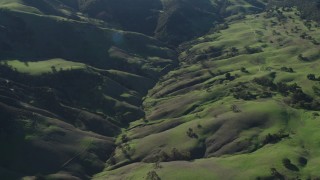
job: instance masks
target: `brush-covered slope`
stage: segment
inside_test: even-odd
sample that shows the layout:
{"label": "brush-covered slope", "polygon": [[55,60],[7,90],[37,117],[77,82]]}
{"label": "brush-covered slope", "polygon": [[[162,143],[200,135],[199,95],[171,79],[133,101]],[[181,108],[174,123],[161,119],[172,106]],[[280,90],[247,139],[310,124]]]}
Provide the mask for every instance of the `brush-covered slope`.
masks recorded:
{"label": "brush-covered slope", "polygon": [[130,127],[119,136],[114,154],[107,162],[108,167],[101,173],[95,176],[95,179],[218,179],[290,179],[294,178],[309,179],[319,178],[319,132],[320,121],[319,117],[320,103],[319,90],[320,86],[318,69],[320,60],[319,44],[320,40],[318,23],[301,19],[296,9],[283,8],[285,9],[271,9],[266,12],[246,16],[242,19],[229,21],[218,31],[211,33],[180,46],[182,52],[180,56],[180,67],[164,76],[148,94],[144,102],[146,117],[138,121],[131,123]]}

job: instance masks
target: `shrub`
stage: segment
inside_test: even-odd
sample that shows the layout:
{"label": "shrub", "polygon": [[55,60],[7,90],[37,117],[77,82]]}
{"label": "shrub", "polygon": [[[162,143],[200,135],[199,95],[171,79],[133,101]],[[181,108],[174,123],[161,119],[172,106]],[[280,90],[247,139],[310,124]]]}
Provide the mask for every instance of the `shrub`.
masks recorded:
{"label": "shrub", "polygon": [[52,73],[57,73],[58,72],[55,66],[51,66]]}
{"label": "shrub", "polygon": [[275,169],[277,168],[272,168],[270,169],[271,173],[271,174],[274,180],[275,179],[283,180],[286,178]]}
{"label": "shrub", "polygon": [[226,80],[230,80],[231,81],[235,79],[234,75],[233,77],[229,72],[225,74],[225,78]]}
{"label": "shrub", "polygon": [[254,78],[253,81],[258,84],[262,86],[269,87],[272,89],[275,89],[276,87],[277,86],[273,83],[272,79],[271,79],[267,77],[262,77],[258,78]]}
{"label": "shrub", "polygon": [[260,98],[268,98],[272,97],[272,93],[267,91],[264,91],[260,96]]}
{"label": "shrub", "polygon": [[241,69],[241,72],[245,73],[249,73],[249,72],[245,67],[241,67],[240,71]]}
{"label": "shrub", "polygon": [[292,99],[293,103],[296,103],[301,101],[308,102],[312,102],[313,98],[306,94],[301,90],[299,90],[295,91],[292,95]]}
{"label": "shrub", "polygon": [[253,54],[263,52],[262,48],[260,47],[255,47],[245,46],[245,49],[248,54]]}
{"label": "shrub", "polygon": [[158,161],[169,161],[170,160],[170,156],[166,153],[167,152],[161,151],[158,157]]}
{"label": "shrub", "polygon": [[299,168],[293,164],[291,162],[288,158],[284,158],[282,161],[283,165],[288,169],[294,171],[299,171]]}
{"label": "shrub", "polygon": [[192,128],[189,128],[187,132],[187,135],[191,138],[198,138],[198,135],[194,132]]}
{"label": "shrub", "polygon": [[156,172],[157,171],[152,171],[148,172],[146,179],[147,180],[161,180],[161,179]]}
{"label": "shrub", "polygon": [[253,100],[257,98],[257,95],[252,94],[251,92],[245,89],[237,88],[237,90],[234,90],[233,95],[234,98],[238,99],[249,100]]}
{"label": "shrub", "polygon": [[301,54],[298,55],[298,60],[303,61],[310,61],[310,59],[306,57],[305,57]]}
{"label": "shrub", "polygon": [[157,156],[155,160],[152,162],[164,162],[180,160],[190,160],[191,158],[191,153],[187,151],[180,151],[176,148],[173,148],[170,153],[164,152],[166,151],[161,151]]}
{"label": "shrub", "polygon": [[241,111],[238,107],[237,105],[232,105],[231,108],[232,111],[236,113],[242,112]]}
{"label": "shrub", "polygon": [[191,156],[190,152],[186,151],[182,151],[180,152],[177,148],[173,148],[170,155],[170,158],[172,161],[177,160],[188,160],[192,157]]}
{"label": "shrub", "polygon": [[309,80],[314,80],[312,81],[316,80],[316,78],[314,74],[308,74],[307,77]]}
{"label": "shrub", "polygon": [[110,165],[115,165],[116,164],[116,160],[114,156],[113,156],[111,157],[110,157],[108,162],[109,162]]}
{"label": "shrub", "polygon": [[264,140],[263,141],[263,145],[270,144],[274,144],[280,141],[284,138],[290,137],[289,136],[289,134],[285,134],[281,132],[280,132],[276,134],[270,134],[269,132],[268,136],[267,134]]}
{"label": "shrub", "polygon": [[196,61],[201,61],[207,59],[208,59],[208,55],[204,54],[200,54],[202,55],[198,55],[196,58]]}
{"label": "shrub", "polygon": [[281,67],[281,69],[279,70],[286,72],[293,73],[294,72],[292,68],[285,67]]}
{"label": "shrub", "polygon": [[306,166],[308,162],[308,160],[304,157],[299,157],[299,159],[298,160],[300,165],[302,166]]}
{"label": "shrub", "polygon": [[320,115],[319,113],[315,112],[312,114],[314,117],[319,117]]}
{"label": "shrub", "polygon": [[276,85],[278,92],[279,92],[283,95],[286,96],[290,93],[288,92],[289,88],[288,85],[284,83],[280,82],[276,84]]}
{"label": "shrub", "polygon": [[160,165],[160,161],[156,161],[158,162],[155,162],[154,167],[154,169],[159,169],[163,167]]}
{"label": "shrub", "polygon": [[230,55],[233,57],[239,54],[239,50],[235,47],[231,47],[230,50]]}
{"label": "shrub", "polygon": [[320,45],[320,44],[317,40],[313,39],[310,41],[315,45]]}
{"label": "shrub", "polygon": [[307,77],[309,80],[316,81],[320,81],[320,77],[316,78],[317,77],[313,74],[308,74]]}
{"label": "shrub", "polygon": [[128,138],[126,134],[124,134],[121,136],[121,140],[123,143],[128,142]]}

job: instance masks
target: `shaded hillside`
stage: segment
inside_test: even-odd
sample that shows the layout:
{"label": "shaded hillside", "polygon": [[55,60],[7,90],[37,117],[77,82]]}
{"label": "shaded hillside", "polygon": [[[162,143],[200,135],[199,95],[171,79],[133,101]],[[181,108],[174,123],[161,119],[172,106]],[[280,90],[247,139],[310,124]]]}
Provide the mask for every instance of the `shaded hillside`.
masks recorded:
{"label": "shaded hillside", "polygon": [[[138,107],[142,96],[135,93],[130,97],[131,92],[125,87],[103,75],[90,70],[61,70],[52,74],[43,74],[39,76],[32,76],[13,71],[8,66],[1,66],[1,83],[0,87],[1,131],[1,141],[7,145],[1,149],[1,157],[0,166],[7,171],[1,171],[1,177],[13,178],[31,175],[52,174],[67,178],[73,176],[87,180],[89,176],[102,170],[104,166],[104,162],[114,149],[114,137],[120,132],[120,128],[130,120],[143,116],[143,112]],[[121,96],[127,92],[126,98]],[[120,104],[119,100],[126,101]],[[116,115],[122,114],[121,118]]]}
{"label": "shaded hillside", "polygon": [[93,1],[80,5],[80,11],[87,14],[91,17],[103,20],[125,30],[139,32],[149,35],[153,36],[157,23],[160,12],[163,8],[160,0],[134,0],[136,1],[128,0],[100,0],[96,1]]}
{"label": "shaded hillside", "polygon": [[171,1],[163,1],[164,9],[159,18],[159,22],[155,31],[155,35],[157,38],[170,44],[178,45],[180,43],[188,40],[198,35],[206,33],[209,29],[215,25],[214,23],[222,20],[220,14],[217,12],[219,7],[214,8],[209,0],[192,1],[178,0],[173,0]]}
{"label": "shaded hillside", "polygon": [[102,0],[84,1],[76,0],[62,1],[56,0],[52,1],[46,0],[40,0],[9,1],[1,0],[0,6],[20,11],[59,16],[75,20],[88,22],[98,24],[101,26],[143,33],[147,35],[154,36],[160,40],[175,46],[182,42],[189,40],[197,36],[202,35],[207,32],[213,27],[222,22],[224,17],[239,15],[247,13],[258,12],[263,10],[266,2],[262,0],[256,1],[243,1],[197,0],[137,0],[133,1],[129,0]]}
{"label": "shaded hillside", "polygon": [[[57,57],[85,63],[102,68],[112,68],[131,72],[137,74],[144,75],[152,78],[159,76],[164,67],[169,66],[174,64],[175,52],[166,47],[165,45],[156,40],[141,34],[119,31],[110,29],[100,28],[89,23],[81,22],[65,19],[58,17],[45,16],[2,10],[0,19],[1,25],[0,43],[1,45],[1,59],[21,59],[27,61],[55,58]],[[153,62],[152,58],[157,58],[157,62]],[[130,69],[126,68],[130,65]]]}
{"label": "shaded hillside", "polygon": [[264,9],[265,3],[262,1],[229,1],[207,0],[162,0],[164,9],[160,15],[157,27],[155,31],[155,37],[161,40],[170,44],[177,45],[181,43],[189,40],[206,33],[212,28],[223,22],[225,18],[230,16],[239,15],[239,16],[244,13],[249,13],[261,11]]}
{"label": "shaded hillside", "polygon": [[87,179],[104,168],[104,163],[115,148],[114,139],[120,132],[120,128],[127,126],[128,122],[141,118],[145,114],[141,108],[142,98],[155,83],[160,76],[176,66],[176,53],[164,44],[151,37],[137,33],[111,29],[101,21],[88,18],[76,13],[76,9],[61,5],[60,1],[28,1],[28,4],[17,1],[0,1],[0,69],[1,84],[0,92],[1,128],[0,139],[7,146],[1,150],[0,170],[1,178],[10,179],[15,179],[27,176],[36,176],[41,179],[44,175],[56,178],[74,178]]}
{"label": "shaded hillside", "polygon": [[[101,171],[104,166],[104,162],[107,157],[106,154],[110,154],[114,146],[114,139],[91,132],[80,130],[65,122],[60,118],[41,109],[23,103],[17,100],[3,97],[1,92],[0,114],[1,116],[1,134],[0,138],[2,143],[6,145],[1,148],[0,174],[3,179],[18,179],[27,175],[36,175],[39,179],[44,174],[56,174],[57,177],[61,176],[66,178],[77,177],[83,179],[89,179],[88,175]],[[115,131],[117,128],[110,126],[111,131]]]}

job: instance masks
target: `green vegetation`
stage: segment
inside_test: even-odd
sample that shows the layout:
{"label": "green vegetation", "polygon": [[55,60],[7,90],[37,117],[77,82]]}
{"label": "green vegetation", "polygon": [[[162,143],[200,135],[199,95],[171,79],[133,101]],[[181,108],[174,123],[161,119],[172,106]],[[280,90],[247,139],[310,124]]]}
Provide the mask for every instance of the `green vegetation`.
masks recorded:
{"label": "green vegetation", "polygon": [[2,62],[2,64],[7,64],[7,65],[21,73],[26,73],[32,75],[40,75],[46,73],[56,73],[57,71],[70,70],[83,69],[87,66],[85,64],[68,61],[61,59],[52,59],[48,60],[35,62],[26,62],[28,61],[23,62],[18,60],[13,60]]}
{"label": "green vegetation", "polygon": [[[319,64],[318,47],[310,39],[302,38],[300,33],[307,32],[314,39],[319,40],[318,29],[315,25],[310,30],[303,24],[303,20],[297,15],[295,9],[283,11],[272,11],[254,15],[248,15],[241,20],[231,21],[226,28],[217,32],[213,32],[187,43],[181,47],[180,62],[182,66],[163,77],[149,93],[144,102],[147,124],[139,126],[140,121],[133,123],[126,133],[129,139],[128,144],[133,143],[135,148],[128,165],[114,164],[107,167],[105,171],[95,176],[96,179],[113,178],[120,174],[122,178],[142,179],[149,172],[155,171],[158,176],[163,179],[178,179],[182,177],[186,179],[213,179],[232,179],[237,176],[241,179],[308,178],[318,178],[320,174],[314,167],[320,164],[316,157],[320,151],[309,149],[319,146],[306,133],[311,125],[319,124],[319,118],[313,114],[319,109],[319,98],[315,93],[318,85],[316,68]],[[168,160],[170,149],[175,149],[179,152],[185,152],[190,153],[190,158],[185,158],[181,161]],[[115,150],[117,162],[123,162],[121,154]],[[161,168],[154,169],[150,164],[160,161]],[[301,53],[308,61],[302,61],[298,58]],[[300,28],[298,32],[292,31],[296,26]],[[220,53],[216,53],[213,49],[219,49]],[[181,175],[179,171],[184,172],[187,176]],[[282,20],[277,19],[280,12]],[[313,137],[319,136],[314,132]],[[137,162],[141,158],[143,163]],[[191,171],[194,167],[198,171]],[[312,158],[313,164],[309,164]]]}
{"label": "green vegetation", "polygon": [[320,153],[319,136],[320,118],[320,78],[319,31],[317,1],[215,0],[120,0],[116,1],[82,0],[49,1],[44,0],[0,0],[0,140],[4,146],[0,151],[0,179],[148,179],[153,180],[170,179],[319,179]]}

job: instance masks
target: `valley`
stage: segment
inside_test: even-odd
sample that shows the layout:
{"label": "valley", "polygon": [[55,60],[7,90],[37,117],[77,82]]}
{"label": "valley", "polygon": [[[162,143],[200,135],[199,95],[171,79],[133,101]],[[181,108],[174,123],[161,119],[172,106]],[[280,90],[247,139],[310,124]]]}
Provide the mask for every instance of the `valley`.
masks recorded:
{"label": "valley", "polygon": [[150,180],[173,179],[316,179],[320,177],[319,168],[320,86],[319,62],[320,56],[320,29],[316,13],[307,13],[316,1],[309,0],[310,6],[299,6],[300,1],[285,2],[256,0],[252,1],[198,0],[138,0],[134,1],[95,0],[91,1],[73,0],[31,0],[0,0],[0,139],[3,145],[0,151],[0,177],[6,179],[145,179]]}

